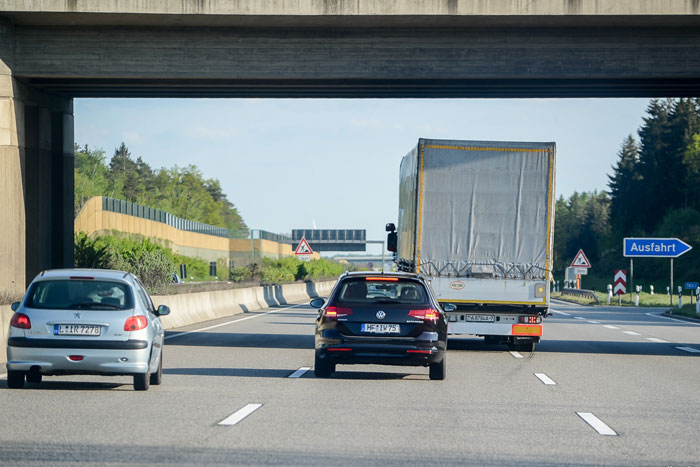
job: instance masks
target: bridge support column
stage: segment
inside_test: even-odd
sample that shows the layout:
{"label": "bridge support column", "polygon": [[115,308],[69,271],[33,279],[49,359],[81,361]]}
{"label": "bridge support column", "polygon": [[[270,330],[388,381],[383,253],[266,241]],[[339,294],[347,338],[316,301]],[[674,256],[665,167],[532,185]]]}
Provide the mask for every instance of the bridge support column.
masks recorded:
{"label": "bridge support column", "polygon": [[0,20],[0,302],[18,298],[35,275],[43,269],[72,266],[73,258],[73,203],[74,167],[73,104],[72,99],[50,94],[24,84],[13,77],[12,71],[15,44],[13,27],[10,21]]}

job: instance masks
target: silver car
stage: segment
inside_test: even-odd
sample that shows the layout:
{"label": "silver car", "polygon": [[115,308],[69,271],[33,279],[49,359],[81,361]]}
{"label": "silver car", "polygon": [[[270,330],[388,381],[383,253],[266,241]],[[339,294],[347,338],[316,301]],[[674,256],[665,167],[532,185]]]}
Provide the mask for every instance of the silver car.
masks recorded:
{"label": "silver car", "polygon": [[90,269],[63,269],[42,272],[32,281],[22,302],[14,303],[7,348],[7,380],[9,388],[23,388],[26,382],[40,383],[43,375],[93,374],[98,375],[132,375],[135,390],[147,390],[151,384],[159,385],[162,378],[162,354],[164,339],[164,331],[159,317],[171,312],[167,306],[161,305],[156,309],[144,286],[133,274],[121,271]]}

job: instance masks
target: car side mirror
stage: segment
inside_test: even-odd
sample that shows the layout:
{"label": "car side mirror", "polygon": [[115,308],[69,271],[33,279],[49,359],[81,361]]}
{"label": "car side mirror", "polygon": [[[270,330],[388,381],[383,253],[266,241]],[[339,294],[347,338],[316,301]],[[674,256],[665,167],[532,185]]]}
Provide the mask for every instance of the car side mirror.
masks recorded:
{"label": "car side mirror", "polygon": [[456,310],[457,309],[456,305],[455,305],[451,303],[446,303],[442,305],[442,307],[445,312],[452,312]]}
{"label": "car side mirror", "polygon": [[164,316],[170,314],[170,310],[168,306],[164,305],[159,305],[156,312],[157,316]]}
{"label": "car side mirror", "polygon": [[11,310],[13,311],[17,311],[17,310],[20,306],[21,302],[13,302],[11,305]]}
{"label": "car side mirror", "polygon": [[317,298],[310,301],[310,306],[314,308],[320,308],[324,305],[325,301],[323,298]]}

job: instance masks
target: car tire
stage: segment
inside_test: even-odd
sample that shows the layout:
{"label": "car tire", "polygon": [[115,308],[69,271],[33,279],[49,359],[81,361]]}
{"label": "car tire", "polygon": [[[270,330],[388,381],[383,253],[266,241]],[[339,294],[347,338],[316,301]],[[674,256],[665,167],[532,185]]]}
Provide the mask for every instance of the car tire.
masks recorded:
{"label": "car tire", "polygon": [[161,351],[158,368],[156,372],[150,375],[150,384],[153,385],[160,385],[162,381],[162,372],[163,354],[162,349]]}
{"label": "car tire", "polygon": [[139,373],[133,375],[133,382],[134,390],[139,391],[145,391],[149,389],[150,385],[150,375],[147,373]]}
{"label": "car tire", "polygon": [[446,355],[444,355],[441,361],[429,364],[429,376],[431,380],[444,380],[446,376]]}
{"label": "car tire", "polygon": [[324,360],[320,359],[318,355],[315,356],[314,371],[314,376],[321,378],[325,378],[330,377],[334,370],[335,365],[328,362]]}
{"label": "car tire", "polygon": [[8,370],[7,375],[7,384],[8,388],[15,389],[22,389],[25,384],[25,372],[19,371]]}
{"label": "car tire", "polygon": [[37,384],[42,382],[42,377],[43,375],[38,371],[31,371],[26,374],[26,381],[29,383],[33,383]]}

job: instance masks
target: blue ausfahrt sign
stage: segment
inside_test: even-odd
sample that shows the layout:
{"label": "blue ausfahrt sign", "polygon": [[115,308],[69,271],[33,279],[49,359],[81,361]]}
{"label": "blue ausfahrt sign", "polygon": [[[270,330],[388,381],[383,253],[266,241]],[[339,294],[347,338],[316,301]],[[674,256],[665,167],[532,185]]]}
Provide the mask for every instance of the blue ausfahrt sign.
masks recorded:
{"label": "blue ausfahrt sign", "polygon": [[694,290],[698,288],[699,284],[698,282],[687,282],[684,284],[684,288],[687,290]]}
{"label": "blue ausfahrt sign", "polygon": [[684,242],[676,238],[624,238],[623,243],[623,251],[625,257],[650,257],[673,258],[677,257],[692,249],[692,247]]}

